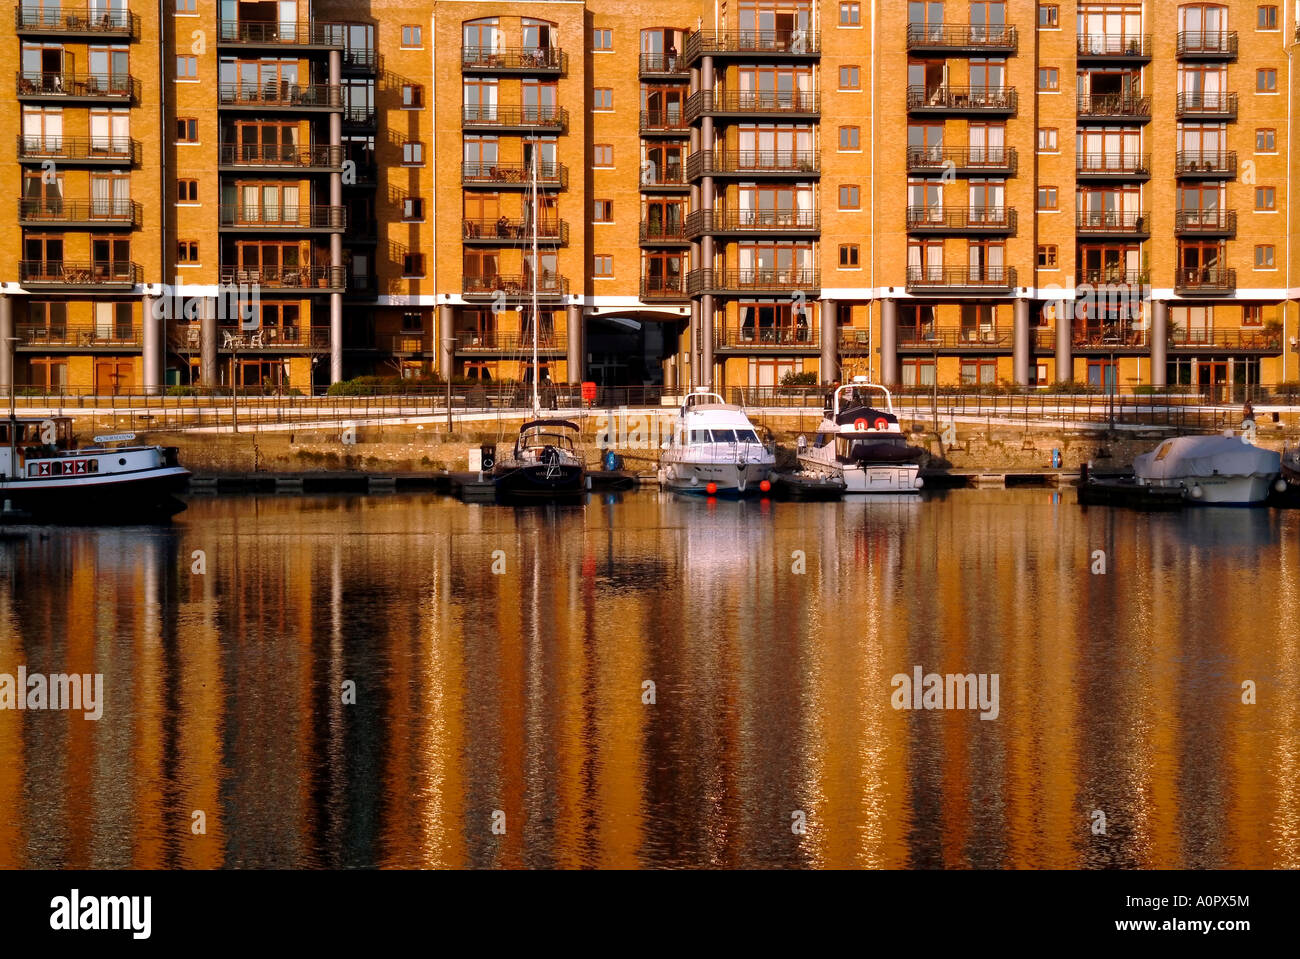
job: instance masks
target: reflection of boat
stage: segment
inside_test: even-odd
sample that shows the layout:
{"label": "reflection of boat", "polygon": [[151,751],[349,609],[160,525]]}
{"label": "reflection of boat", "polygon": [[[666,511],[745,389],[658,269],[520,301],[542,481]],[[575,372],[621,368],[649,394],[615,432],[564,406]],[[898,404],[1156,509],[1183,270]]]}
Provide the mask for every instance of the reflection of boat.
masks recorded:
{"label": "reflection of boat", "polygon": [[754,427],[741,407],[727,403],[716,393],[695,389],[687,396],[671,438],[665,447],[660,460],[659,481],[664,487],[679,492],[696,492],[711,495],[753,495],[770,489],[769,479],[775,467],[775,453],[762,443]]}
{"label": "reflection of boat", "polygon": [[[919,462],[925,450],[907,445],[892,405],[892,397],[885,387],[869,383],[865,377],[857,377],[851,384],[838,388],[830,399],[830,404],[813,445],[799,452],[799,465],[804,472],[829,474],[843,478],[848,493],[914,493],[922,487]],[[869,403],[871,391],[878,391],[884,398],[883,409]]]}
{"label": "reflection of boat", "polygon": [[[70,417],[22,418],[12,416],[6,421],[0,421],[0,500],[7,501],[16,509],[42,519],[113,522],[128,518],[154,518],[171,516],[186,507],[172,495],[184,489],[190,473],[179,466],[176,449],[153,446],[111,446],[74,447]],[[105,443],[134,439],[131,433],[102,439]]]}
{"label": "reflection of boat", "polygon": [[1175,437],[1165,440],[1152,451],[1134,458],[1134,473],[1137,483],[1160,487],[1185,489],[1189,502],[1210,505],[1250,505],[1263,503],[1281,472],[1281,455],[1277,452],[1259,448],[1228,431],[1224,435]]}

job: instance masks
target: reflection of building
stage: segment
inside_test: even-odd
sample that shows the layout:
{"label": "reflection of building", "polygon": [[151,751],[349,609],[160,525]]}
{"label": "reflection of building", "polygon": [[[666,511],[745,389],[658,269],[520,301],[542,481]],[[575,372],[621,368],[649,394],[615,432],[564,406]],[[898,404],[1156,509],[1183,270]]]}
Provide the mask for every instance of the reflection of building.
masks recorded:
{"label": "reflection of building", "polygon": [[[302,388],[361,373],[449,373],[481,379],[530,378],[534,331],[542,374],[554,380],[738,386],[776,383],[787,374],[867,373],[900,385],[1076,382],[1194,385],[1208,391],[1297,379],[1296,316],[1289,304],[1288,47],[1298,28],[1286,4],[956,2],[741,0],[717,10],[696,0],[662,0],[651,15],[603,0],[564,4],[441,0],[402,7],[320,0],[275,5],[226,0],[206,12],[183,0],[166,24],[125,0],[90,0],[84,15],[23,0],[12,39],[21,125],[10,195],[21,197],[0,327],[18,336],[17,383],[114,391],[175,379]],[[212,315],[212,292],[236,283],[257,284],[261,301],[248,330]],[[175,280],[200,301],[193,317],[145,324],[149,298]],[[163,78],[139,41],[163,28],[169,53]],[[607,342],[630,322],[644,333]]]}

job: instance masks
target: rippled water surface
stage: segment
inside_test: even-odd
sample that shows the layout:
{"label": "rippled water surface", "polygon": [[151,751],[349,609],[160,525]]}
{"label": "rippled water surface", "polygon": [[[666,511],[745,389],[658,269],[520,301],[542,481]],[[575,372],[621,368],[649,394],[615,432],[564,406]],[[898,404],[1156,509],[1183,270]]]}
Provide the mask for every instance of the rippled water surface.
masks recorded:
{"label": "rippled water surface", "polygon": [[[1075,506],[1071,492],[1021,489],[828,504],[709,503],[650,492],[591,498],[584,507],[507,509],[430,496],[196,498],[170,528],[9,528],[0,535],[0,673],[103,673],[106,704],[99,722],[71,712],[0,710],[0,865],[39,866],[1099,866],[1300,867],[1300,513],[1208,509],[1158,516]],[[998,674],[998,718],[967,710],[894,710],[892,676],[924,672]],[[1243,682],[1254,683],[1256,704],[1243,704]]]}

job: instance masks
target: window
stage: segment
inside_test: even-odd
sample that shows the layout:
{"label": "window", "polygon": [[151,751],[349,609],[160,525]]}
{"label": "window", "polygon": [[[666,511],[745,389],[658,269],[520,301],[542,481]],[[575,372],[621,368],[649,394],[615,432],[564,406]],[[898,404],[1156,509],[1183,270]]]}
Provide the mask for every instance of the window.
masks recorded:
{"label": "window", "polygon": [[423,315],[418,312],[405,312],[402,316],[402,330],[405,332],[423,332]]}
{"label": "window", "polygon": [[1261,5],[1257,7],[1257,30],[1268,31],[1273,31],[1278,29],[1278,8],[1274,5]]}
{"label": "window", "polygon": [[1041,211],[1055,211],[1059,209],[1058,202],[1058,188],[1053,186],[1040,186],[1037,191],[1037,209]]}
{"label": "window", "polygon": [[854,65],[848,65],[839,67],[839,88],[842,90],[860,90],[860,70],[858,66]]}
{"label": "window", "polygon": [[175,12],[179,14],[191,13],[195,13],[197,8],[197,0],[175,0]]}
{"label": "window", "polygon": [[593,276],[596,277],[608,278],[613,276],[613,259],[611,255],[595,255],[593,258]]}
{"label": "window", "polygon": [[613,47],[611,29],[592,29],[592,51],[612,51]]}
{"label": "window", "polygon": [[1255,153],[1271,153],[1276,152],[1276,133],[1275,129],[1267,128],[1256,129]]}
{"label": "window", "polygon": [[1059,72],[1058,68],[1040,68],[1038,71],[1038,84],[1037,89],[1040,91],[1055,91],[1059,90]]}
{"label": "window", "polygon": [[612,110],[612,104],[613,90],[610,88],[593,88],[593,110]]}
{"label": "window", "polygon": [[607,223],[612,222],[612,200],[597,199],[593,201],[593,222],[600,223]]}
{"label": "window", "polygon": [[841,268],[859,268],[859,246],[855,244],[839,245],[839,264]]}
{"label": "window", "polygon": [[1059,29],[1059,6],[1054,4],[1040,4],[1038,7],[1038,27],[1044,29]]}
{"label": "window", "polygon": [[1058,265],[1058,247],[1055,245],[1041,245],[1037,247],[1037,264],[1040,269],[1057,269]]}
{"label": "window", "polygon": [[181,179],[177,181],[178,193],[177,200],[181,203],[194,203],[198,202],[198,181],[194,179]]}
{"label": "window", "polygon": [[422,27],[419,25],[402,25],[401,46],[404,48],[418,48],[422,46]]}
{"label": "window", "polygon": [[1261,68],[1256,70],[1256,93],[1273,93],[1277,92],[1277,71],[1273,68]]}
{"label": "window", "polygon": [[842,151],[851,150],[855,151],[860,149],[860,128],[856,126],[845,126],[839,128],[839,149]]}
{"label": "window", "polygon": [[423,96],[423,86],[416,84],[407,84],[402,86],[402,107],[405,109],[420,109],[424,107]]}
{"label": "window", "polygon": [[424,161],[423,146],[422,142],[405,142],[402,146],[402,164],[408,166],[423,165]]}
{"label": "window", "polygon": [[1254,261],[1255,269],[1273,269],[1275,266],[1275,247],[1272,245],[1257,245],[1254,249]]}
{"label": "window", "polygon": [[1037,134],[1037,148],[1038,152],[1059,152],[1058,139],[1058,130],[1055,128],[1039,128]]}
{"label": "window", "polygon": [[197,118],[180,118],[178,117],[176,121],[177,127],[177,141],[183,143],[198,143]]}
{"label": "window", "polygon": [[1242,326],[1258,327],[1263,325],[1264,308],[1262,304],[1248,304],[1243,307],[1243,313]]}
{"label": "window", "polygon": [[417,220],[423,220],[424,216],[424,199],[419,197],[406,198],[403,203],[403,219],[408,221]]}
{"label": "window", "polygon": [[180,241],[178,244],[177,257],[177,262],[183,264],[195,264],[199,262],[199,258],[198,251],[199,247],[197,241]]}
{"label": "window", "polygon": [[406,253],[403,257],[403,276],[410,277],[422,277],[425,273],[425,258],[423,253]]}
{"label": "window", "polygon": [[853,27],[860,26],[861,21],[860,12],[860,4],[856,2],[845,2],[839,4],[839,26]]}
{"label": "window", "polygon": [[613,167],[613,149],[612,145],[604,144],[597,144],[593,146],[593,167]]}
{"label": "window", "polygon": [[839,208],[843,210],[854,210],[860,208],[860,188],[856,185],[841,185],[838,192],[839,204]]}
{"label": "window", "polygon": [[197,57],[193,56],[177,56],[176,61],[176,78],[180,80],[197,79]]}
{"label": "window", "polygon": [[1275,187],[1267,186],[1269,187],[1256,187],[1255,192],[1255,211],[1276,211],[1276,192]]}

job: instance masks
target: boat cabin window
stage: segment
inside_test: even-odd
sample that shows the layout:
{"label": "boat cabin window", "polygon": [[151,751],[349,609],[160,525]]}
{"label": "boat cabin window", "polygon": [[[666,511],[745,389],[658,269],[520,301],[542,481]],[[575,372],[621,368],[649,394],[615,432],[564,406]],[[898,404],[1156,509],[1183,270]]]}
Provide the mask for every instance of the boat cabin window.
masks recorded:
{"label": "boat cabin window", "polygon": [[865,455],[868,447],[884,444],[897,445],[902,445],[902,438],[896,435],[883,434],[867,438],[838,437],[836,442],[837,454],[840,458],[851,459]]}
{"label": "boat cabin window", "polygon": [[732,443],[736,442],[736,435],[734,430],[726,429],[712,429],[711,432],[713,441],[717,443]]}
{"label": "boat cabin window", "polygon": [[550,433],[534,431],[526,434],[521,441],[521,447],[533,447],[554,446],[566,449],[573,449],[574,445],[571,436],[559,433]]}
{"label": "boat cabin window", "polygon": [[820,448],[828,444],[829,435],[825,433],[817,433],[813,444],[814,448]]}
{"label": "boat cabin window", "polygon": [[759,443],[756,433],[752,430],[736,430],[736,437],[738,442],[747,443]]}

